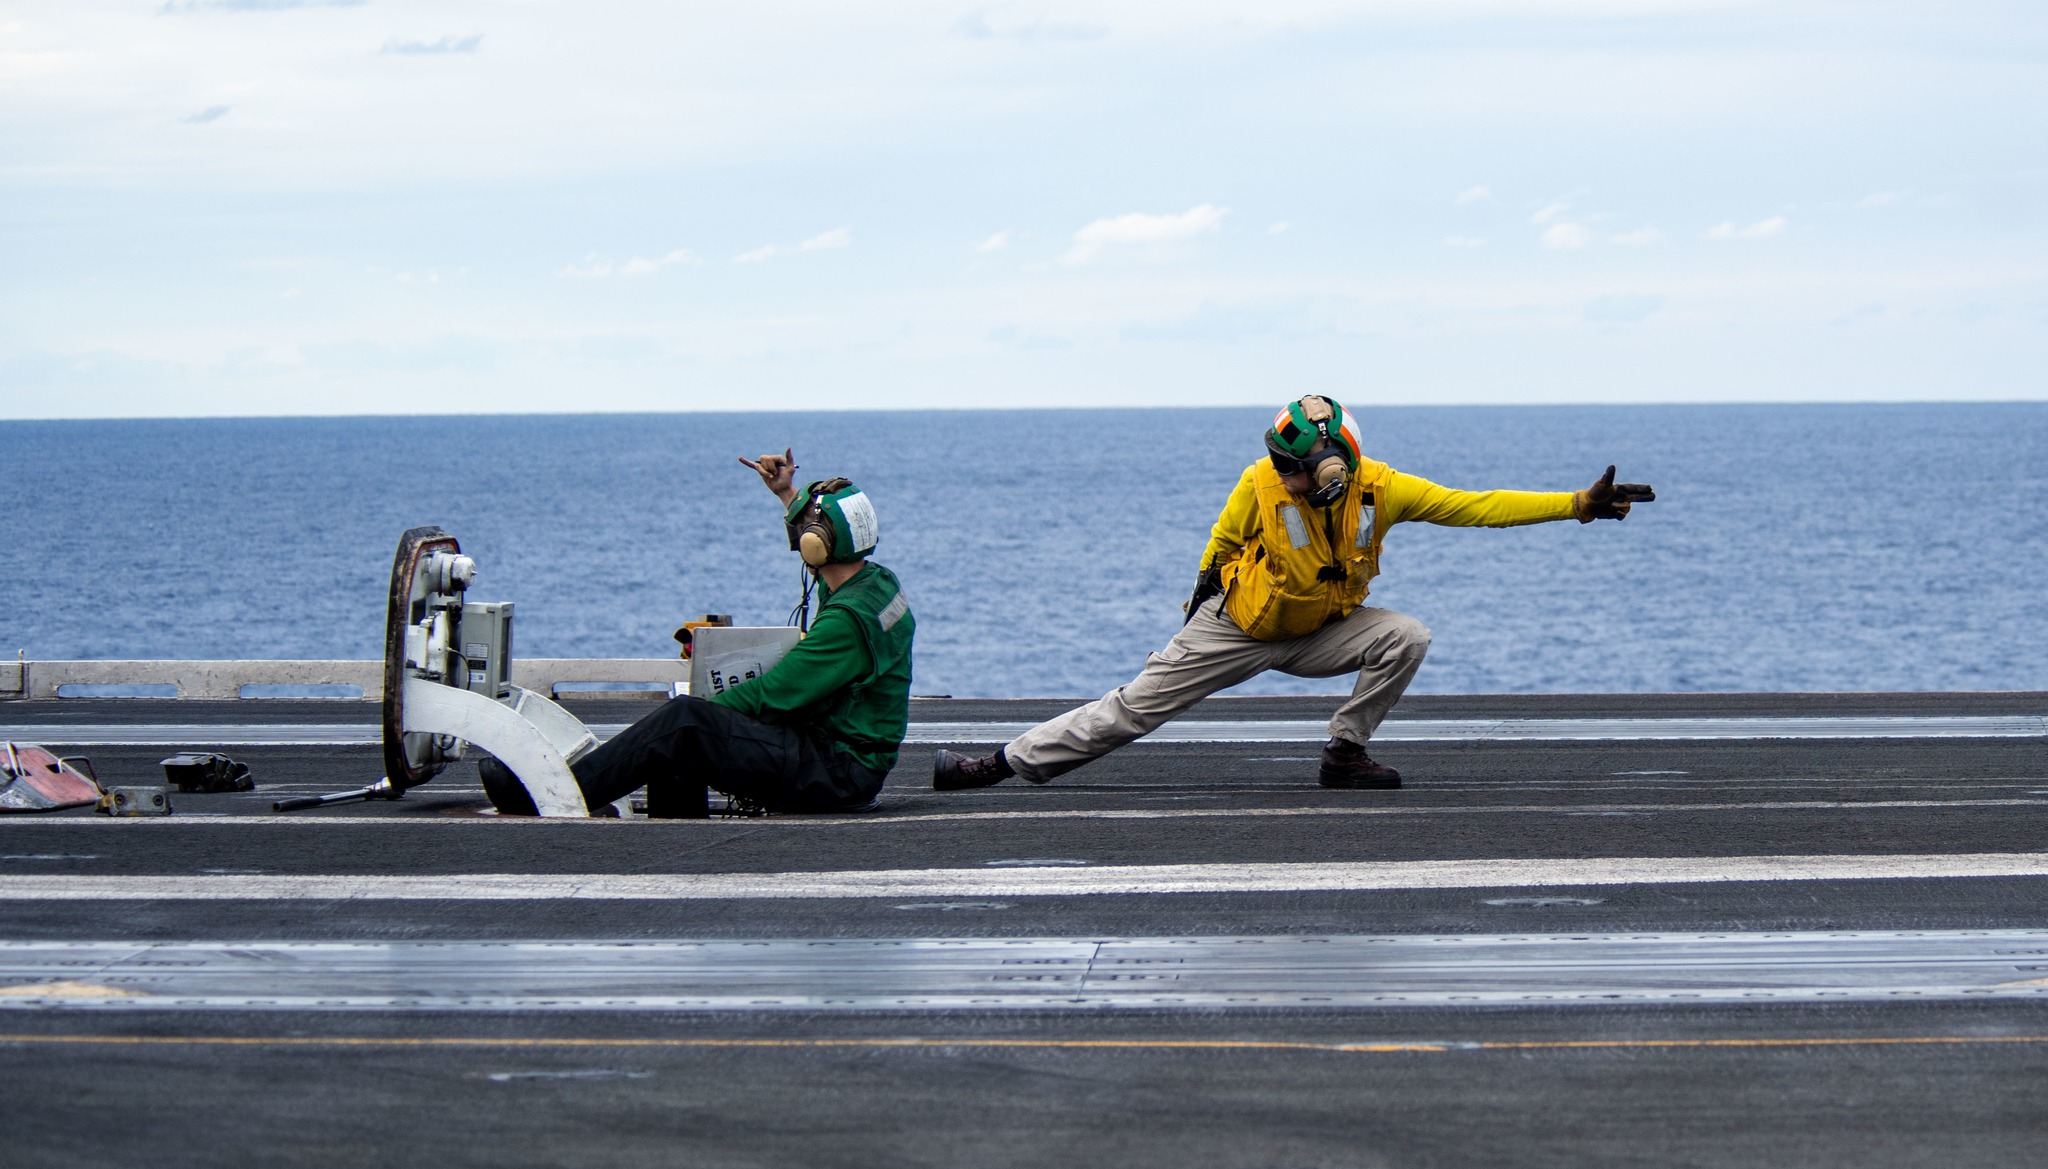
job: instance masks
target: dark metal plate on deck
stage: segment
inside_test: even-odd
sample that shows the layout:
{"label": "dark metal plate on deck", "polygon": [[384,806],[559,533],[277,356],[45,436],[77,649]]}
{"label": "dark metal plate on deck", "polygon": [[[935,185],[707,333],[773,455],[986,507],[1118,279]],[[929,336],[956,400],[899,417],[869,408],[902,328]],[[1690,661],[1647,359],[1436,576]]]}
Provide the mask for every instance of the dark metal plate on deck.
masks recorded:
{"label": "dark metal plate on deck", "polygon": [[426,782],[441,770],[438,764],[419,766],[412,762],[405,743],[403,697],[406,668],[406,634],[409,627],[424,618],[423,603],[415,598],[415,580],[420,563],[435,552],[460,553],[459,541],[436,525],[409,528],[401,537],[394,559],[390,580],[385,628],[385,648],[382,709],[382,743],[386,778],[394,789],[402,790]]}

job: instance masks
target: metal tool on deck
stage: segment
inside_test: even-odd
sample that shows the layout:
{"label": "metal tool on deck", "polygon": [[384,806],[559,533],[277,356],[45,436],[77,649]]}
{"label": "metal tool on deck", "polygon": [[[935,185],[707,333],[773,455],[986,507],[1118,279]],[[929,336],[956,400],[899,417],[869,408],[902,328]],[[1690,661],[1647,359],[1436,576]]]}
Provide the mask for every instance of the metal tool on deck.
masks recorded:
{"label": "metal tool on deck", "polygon": [[510,683],[513,605],[509,602],[478,602],[466,597],[477,568],[453,537],[435,525],[409,529],[401,537],[391,572],[385,628],[385,672],[382,704],[383,780],[359,789],[274,803],[279,812],[363,799],[399,799],[408,789],[427,782],[472,747],[498,758],[526,788],[540,816],[586,816],[590,814],[568,765],[598,744],[583,722],[548,698]]}

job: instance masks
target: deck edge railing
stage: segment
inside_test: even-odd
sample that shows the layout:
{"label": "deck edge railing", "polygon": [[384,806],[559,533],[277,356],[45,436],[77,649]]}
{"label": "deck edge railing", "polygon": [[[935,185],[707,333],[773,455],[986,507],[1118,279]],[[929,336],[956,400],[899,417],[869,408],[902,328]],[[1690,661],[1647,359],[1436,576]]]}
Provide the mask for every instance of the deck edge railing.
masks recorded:
{"label": "deck edge railing", "polygon": [[[253,687],[287,691],[262,697],[293,697],[292,690],[358,689],[360,701],[379,701],[382,697],[383,662],[373,660],[30,660],[0,661],[0,700],[75,697],[82,691],[131,690],[137,693],[110,695],[191,699],[259,699],[245,690]],[[601,693],[608,697],[666,696],[686,689],[690,663],[681,659],[514,659],[511,678],[515,684],[548,695]],[[631,689],[605,690],[601,687],[635,687]]]}

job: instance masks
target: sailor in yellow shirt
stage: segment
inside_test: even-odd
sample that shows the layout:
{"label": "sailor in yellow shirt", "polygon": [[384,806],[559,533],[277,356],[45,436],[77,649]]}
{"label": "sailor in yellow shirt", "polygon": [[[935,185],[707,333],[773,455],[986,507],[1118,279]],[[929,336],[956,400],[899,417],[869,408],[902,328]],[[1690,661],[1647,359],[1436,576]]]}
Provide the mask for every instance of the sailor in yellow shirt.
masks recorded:
{"label": "sailor in yellow shirt", "polygon": [[977,758],[942,750],[935,761],[934,788],[948,790],[988,786],[1015,774],[1040,784],[1143,736],[1209,695],[1272,669],[1307,678],[1358,673],[1353,693],[1331,719],[1319,780],[1330,788],[1398,788],[1400,773],[1369,758],[1364,746],[1410,683],[1430,644],[1429,630],[1411,616],[1363,604],[1388,530],[1399,522],[1502,527],[1569,519],[1625,518],[1632,503],[1655,499],[1647,484],[1616,484],[1612,465],[1593,486],[1580,492],[1464,491],[1450,489],[1363,457],[1351,417],[1333,400],[1311,394],[1283,407],[1266,433],[1267,456],[1245,469],[1212,530],[1183,630],[1149,659],[1139,677],[1096,701],[1033,728],[991,756]]}

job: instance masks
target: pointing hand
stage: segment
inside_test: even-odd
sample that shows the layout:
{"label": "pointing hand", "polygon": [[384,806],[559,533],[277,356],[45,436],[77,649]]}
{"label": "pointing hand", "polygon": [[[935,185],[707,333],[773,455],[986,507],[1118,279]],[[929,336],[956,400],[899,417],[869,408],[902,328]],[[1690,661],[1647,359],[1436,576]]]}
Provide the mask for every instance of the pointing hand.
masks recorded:
{"label": "pointing hand", "polygon": [[790,449],[786,448],[782,454],[764,454],[754,461],[740,456],[737,461],[758,473],[765,486],[785,501],[794,495],[793,472],[798,466]]}
{"label": "pointing hand", "polygon": [[1587,489],[1573,494],[1574,513],[1582,524],[1600,518],[1625,519],[1633,503],[1655,501],[1655,492],[1649,484],[1614,483],[1616,467],[1611,464],[1600,479]]}

